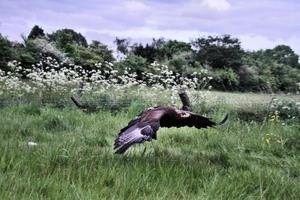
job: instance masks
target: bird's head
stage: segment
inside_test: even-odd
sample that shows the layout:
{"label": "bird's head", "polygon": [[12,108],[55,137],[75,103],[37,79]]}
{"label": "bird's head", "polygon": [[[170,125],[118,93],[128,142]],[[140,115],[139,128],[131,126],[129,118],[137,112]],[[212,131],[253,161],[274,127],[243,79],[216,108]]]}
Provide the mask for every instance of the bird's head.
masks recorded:
{"label": "bird's head", "polygon": [[176,110],[177,116],[177,117],[181,118],[185,118],[190,117],[190,113],[180,110]]}

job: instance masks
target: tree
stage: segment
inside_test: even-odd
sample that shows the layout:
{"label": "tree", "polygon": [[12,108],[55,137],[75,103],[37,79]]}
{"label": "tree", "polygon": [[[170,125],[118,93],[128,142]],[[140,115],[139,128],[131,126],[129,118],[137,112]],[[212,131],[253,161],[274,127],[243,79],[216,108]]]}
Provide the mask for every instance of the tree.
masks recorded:
{"label": "tree", "polygon": [[89,47],[93,53],[94,53],[103,58],[104,61],[111,62],[115,60],[113,56],[113,54],[112,50],[108,49],[107,45],[102,44],[100,41],[93,40],[91,44],[90,43]]}
{"label": "tree", "polygon": [[76,45],[68,45],[67,49],[69,58],[75,63],[75,64],[80,65],[86,69],[87,70],[94,69],[96,63],[103,63],[104,61],[104,59],[99,55],[92,51],[92,49]]}
{"label": "tree", "polygon": [[121,39],[117,37],[116,38],[114,42],[117,46],[117,51],[123,53],[125,55],[127,55],[129,52],[129,46],[130,42],[129,39]]}
{"label": "tree", "polygon": [[7,64],[8,62],[9,61],[13,59],[13,51],[11,42],[6,38],[4,37],[0,34],[0,69],[5,71],[8,70]]}
{"label": "tree", "polygon": [[[71,29],[60,29],[62,30],[57,30],[57,31],[51,34],[48,34],[49,40],[55,42],[58,48],[65,50],[68,48],[68,45],[76,45],[84,47],[88,47],[88,44],[86,38],[79,33],[78,33]],[[67,51],[66,53],[68,53]]]}
{"label": "tree", "polygon": [[132,51],[131,51],[134,55],[139,56],[146,59],[148,63],[153,63],[155,60],[157,53],[157,51],[153,45],[146,44],[144,47],[142,43],[138,44],[136,43],[131,47],[132,49]]}
{"label": "tree", "polygon": [[216,89],[231,90],[236,90],[239,84],[239,79],[237,74],[231,68],[227,68],[225,69],[216,69],[213,74],[213,78],[211,82],[212,86]]}
{"label": "tree", "polygon": [[[298,57],[290,47],[285,45],[279,45],[272,49],[262,50],[250,52],[245,52],[243,59],[243,63],[249,66],[248,69],[255,69],[256,73],[253,77],[253,79],[249,76],[243,76],[243,73],[239,73],[241,82],[244,89],[248,89],[250,84],[256,87],[270,91],[296,91],[297,85],[300,79],[298,74],[300,74],[299,68],[297,68],[298,64]],[[246,80],[255,81],[251,83]]]}
{"label": "tree", "polygon": [[129,72],[136,72],[139,78],[142,77],[142,73],[145,71],[146,71],[148,64],[146,59],[140,56],[139,56],[132,54],[128,54],[125,59],[117,63],[116,62],[116,66],[121,70],[125,70],[127,68],[128,71],[129,69]]}
{"label": "tree", "polygon": [[190,73],[196,72],[195,71],[194,63],[192,66],[191,60],[192,56],[191,52],[182,52],[180,53],[175,54],[169,59],[168,59],[167,63],[171,68],[174,71],[178,73],[187,73],[190,71],[194,71]]}
{"label": "tree", "polygon": [[191,43],[194,48],[194,54],[195,60],[199,62],[204,65],[205,64],[209,65],[214,68],[232,68],[236,70],[241,66],[242,62],[242,58],[243,52],[240,42],[237,38],[233,38],[229,35],[225,35],[221,36],[215,36],[217,37],[209,36],[207,38],[201,37],[203,38],[198,38],[191,42]]}
{"label": "tree", "polygon": [[[157,53],[156,57],[160,60],[162,60],[158,58],[164,57],[166,59],[170,60],[175,55],[177,55],[183,53],[187,53],[192,51],[191,46],[190,44],[183,42],[175,40],[169,40],[166,42],[162,43],[158,46],[159,45],[156,45],[158,50],[157,49]],[[153,44],[155,44],[156,41],[154,40]]]}
{"label": "tree", "polygon": [[56,48],[55,44],[50,42],[45,38],[37,38],[33,40],[29,40],[32,41],[34,43],[37,48],[39,52],[39,53],[43,55],[43,57],[47,57],[49,56],[61,62],[68,62],[68,57],[67,59],[66,54],[57,48]]}
{"label": "tree", "polygon": [[17,53],[17,60],[21,62],[26,68],[31,68],[32,64],[35,64],[42,56],[39,50],[33,40],[28,39],[27,40],[25,36],[22,36],[24,43],[21,44],[16,47],[15,49]]}
{"label": "tree", "polygon": [[299,67],[300,68],[298,61],[299,57],[289,46],[285,45],[279,45],[272,49],[268,49],[265,51],[266,57],[269,57],[281,64],[289,65],[290,66],[295,68]]}
{"label": "tree", "polygon": [[192,51],[191,46],[190,44],[183,42],[182,42],[175,40],[170,40],[166,41],[162,38],[158,38],[160,39],[153,39],[152,43],[144,45],[140,43],[141,44],[137,44],[137,43],[130,47],[131,49],[131,53],[142,57],[146,59],[147,59],[148,63],[151,63],[155,61],[159,61],[170,60],[174,55],[178,55],[178,54],[190,52]]}
{"label": "tree", "polygon": [[35,39],[39,37],[40,38],[45,36],[44,31],[44,30],[37,25],[35,25],[31,30],[31,31],[28,36],[28,39]]}
{"label": "tree", "polygon": [[109,50],[107,46],[98,41],[92,41],[92,42],[88,47],[88,48],[74,44],[72,45],[68,45],[65,50],[69,53],[68,54],[69,58],[76,64],[78,65],[82,65],[86,70],[94,69],[96,63],[102,63],[105,61],[110,62],[114,61],[114,58],[111,50]]}

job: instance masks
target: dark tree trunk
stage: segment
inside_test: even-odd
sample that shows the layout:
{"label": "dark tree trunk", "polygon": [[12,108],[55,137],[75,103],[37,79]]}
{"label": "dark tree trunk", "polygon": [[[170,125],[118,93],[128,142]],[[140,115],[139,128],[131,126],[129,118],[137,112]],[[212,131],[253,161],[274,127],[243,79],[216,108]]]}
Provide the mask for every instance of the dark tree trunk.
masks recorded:
{"label": "dark tree trunk", "polygon": [[96,109],[88,107],[89,106],[84,105],[81,103],[80,102],[78,99],[73,96],[72,95],[71,99],[77,107],[83,111],[84,112],[89,112],[87,113],[96,111]]}
{"label": "dark tree trunk", "polygon": [[180,90],[178,93],[178,94],[180,98],[182,103],[182,108],[180,109],[188,111],[191,110],[191,105],[190,100],[185,90]]}

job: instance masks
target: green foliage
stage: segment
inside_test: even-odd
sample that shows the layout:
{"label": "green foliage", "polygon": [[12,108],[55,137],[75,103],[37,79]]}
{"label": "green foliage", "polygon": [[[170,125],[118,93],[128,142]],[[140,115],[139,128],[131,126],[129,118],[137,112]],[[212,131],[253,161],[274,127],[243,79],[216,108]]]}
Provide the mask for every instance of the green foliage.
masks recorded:
{"label": "green foliage", "polygon": [[279,115],[280,119],[286,119],[298,121],[300,122],[300,103],[295,101],[296,100],[281,100],[274,98],[273,98],[270,104],[271,104],[270,112],[274,112],[272,113],[278,112],[278,117]]}
{"label": "green foliage", "polygon": [[115,61],[111,50],[109,50],[107,46],[98,41],[93,41],[89,46],[85,38],[85,37],[71,29],[62,29],[48,35],[49,40],[55,42],[57,47],[64,51],[74,64],[81,65],[86,69],[94,69],[95,67],[94,65],[98,63],[110,62]]}
{"label": "green foliage", "polygon": [[56,47],[54,43],[47,40],[47,38],[43,37],[45,38],[37,38],[33,40],[31,40],[37,48],[38,50],[41,55],[39,59],[39,61],[40,61],[48,57],[50,57],[57,60],[58,61],[62,62],[66,62],[69,60],[66,56],[66,54],[57,48]]}
{"label": "green foliage", "polygon": [[265,51],[266,57],[270,57],[271,58],[277,62],[281,64],[288,65],[295,68],[300,68],[299,62],[298,57],[299,59],[299,56],[295,54],[295,53],[289,46],[285,45],[278,45],[272,49],[268,49]]}
{"label": "green foliage", "polygon": [[220,69],[213,71],[213,79],[211,83],[213,87],[218,89],[222,89],[217,87],[223,87],[223,89],[235,90],[238,87],[239,83],[239,78],[238,76],[233,69],[229,68],[227,69]]}
{"label": "green foliage", "polygon": [[181,54],[185,54],[191,52],[192,52],[191,45],[188,43],[175,40],[170,40],[166,41],[162,39],[158,39],[158,40],[153,39],[153,43],[152,44],[157,50],[156,60],[161,61],[165,60],[169,60],[173,58],[175,56]]}
{"label": "green foliage", "polygon": [[143,57],[132,54],[129,54],[126,58],[118,63],[117,62],[117,67],[122,70],[126,70],[126,69],[130,71],[131,72],[135,72],[140,75],[141,75],[142,72],[146,71],[148,64],[147,60],[144,58]]}
{"label": "green foliage", "polygon": [[[36,25],[32,29],[28,37],[23,37],[24,43],[11,42],[0,34],[0,69],[5,72],[14,72],[17,66],[22,68],[24,72],[23,76],[26,70],[44,64],[49,72],[52,68],[59,69],[75,64],[83,67],[90,74],[92,70],[105,72],[104,65],[109,65],[112,72],[116,69],[121,69],[120,75],[126,68],[129,73],[136,72],[138,80],[145,80],[144,73],[148,71],[157,76],[159,72],[154,70],[153,63],[159,66],[167,65],[169,69],[173,70],[173,75],[178,74],[186,77],[190,77],[196,72],[206,71],[210,76],[216,79],[211,81],[213,89],[224,90],[253,91],[270,92],[299,92],[300,68],[299,57],[288,45],[279,45],[271,49],[262,50],[250,52],[244,52],[238,39],[229,35],[201,37],[196,38],[189,43],[175,40],[155,39],[146,44],[138,43],[131,44],[130,39],[115,38],[115,42],[118,52],[125,55],[116,61],[113,55],[113,51],[106,45],[98,41],[92,41],[89,45],[83,35],[71,29],[61,29],[49,34],[45,34],[43,29]],[[44,61],[51,57],[58,63],[47,65]],[[110,77],[109,73],[104,75],[106,78]]]}
{"label": "green foliage", "polygon": [[32,29],[28,36],[28,39],[34,39],[38,38],[45,37],[44,30],[38,26],[36,24]]}
{"label": "green foliage", "polygon": [[142,44],[135,44],[130,48],[132,48],[131,53],[135,55],[143,58],[147,60],[148,63],[153,63],[155,61],[156,55],[156,50],[154,46],[147,44],[145,46]]}
{"label": "green foliage", "polygon": [[297,91],[297,82],[299,82],[300,78],[299,70],[296,69],[288,65],[280,64],[274,64],[274,65],[271,69],[272,73],[274,76],[276,80],[277,89],[283,91]]}
{"label": "green foliage", "polygon": [[15,59],[24,65],[24,68],[31,68],[34,63],[35,65],[42,56],[39,50],[33,40],[24,38],[24,43],[22,44],[17,44],[14,49],[15,53]]}
{"label": "green foliage", "polygon": [[125,55],[127,55],[129,52],[129,46],[130,42],[129,39],[123,39],[116,37],[115,41],[113,42],[115,43],[117,47],[117,51],[123,53]]}
{"label": "green foliage", "polygon": [[112,53],[113,53],[112,50],[111,50],[106,46],[108,45],[105,45],[98,41],[93,40],[91,44],[89,45],[89,49],[98,56],[102,57],[104,61],[111,62],[113,62],[115,60]]}
{"label": "green foliage", "polygon": [[259,90],[259,81],[260,83],[258,72],[256,67],[251,67],[247,65],[242,65],[244,66],[241,66],[238,72],[239,78],[239,82],[240,82],[239,86],[240,90],[244,91],[246,90],[251,91],[255,91]]}
{"label": "green foliage", "polygon": [[0,34],[0,69],[6,71],[7,71],[9,67],[7,65],[9,60],[10,62],[13,58],[13,50],[11,42],[6,38],[4,37]]}
{"label": "green foliage", "polygon": [[211,36],[198,38],[192,41],[192,45],[195,49],[195,60],[200,62],[202,65],[206,64],[214,68],[230,68],[237,69],[242,65],[241,59],[243,52],[240,42],[237,38],[233,38],[229,35],[225,35],[221,36],[217,36],[215,37]]}
{"label": "green foliage", "polygon": [[255,66],[252,66],[245,65],[241,66],[238,72],[240,85],[239,83],[239,90],[244,91],[259,91],[264,92],[262,91],[272,92],[275,88],[275,91],[277,87],[276,83],[276,79],[269,68],[259,68]]}
{"label": "green foliage", "polygon": [[[264,91],[297,91],[298,89],[297,83],[298,83],[300,79],[299,74],[299,70],[294,62],[297,56],[288,46],[280,45],[272,49],[262,50],[255,52],[247,52],[243,58],[243,62],[248,66],[248,69],[252,69],[256,72],[249,76],[242,75],[241,78],[243,81],[241,88],[247,89],[250,88],[254,88],[255,84],[257,85],[257,89]],[[245,73],[240,70],[241,74]],[[251,81],[255,79],[257,81]],[[298,61],[298,57],[296,60]]]}
{"label": "green foliage", "polygon": [[[140,199],[298,199],[300,194],[299,171],[300,160],[297,156],[300,151],[299,123],[292,120],[284,124],[280,116],[279,121],[271,121],[266,112],[264,116],[268,120],[254,121],[243,121],[232,107],[237,105],[228,105],[225,111],[223,102],[218,102],[220,109],[208,108],[211,112],[209,116],[218,121],[226,112],[231,111],[229,124],[224,128],[201,129],[183,128],[160,129],[158,133],[158,140],[133,146],[126,155],[120,156],[113,154],[112,144],[120,129],[126,125],[134,116],[144,109],[142,102],[132,101],[132,103],[119,112],[113,114],[105,109],[96,113],[86,114],[75,108],[57,109],[35,105],[8,106],[0,110],[0,124],[0,199]],[[249,111],[259,111],[262,107],[249,108]],[[255,94],[247,94],[249,99],[257,98]],[[225,93],[230,100],[236,94]],[[29,142],[35,142],[37,146],[32,146]],[[156,101],[164,101],[159,96]],[[143,152],[145,145],[147,149],[144,155]],[[240,107],[244,106],[244,102],[240,102]],[[94,101],[100,100],[96,96]],[[31,108],[36,111],[30,113]],[[197,108],[200,103],[194,104]]]}
{"label": "green foliage", "polygon": [[172,58],[167,60],[167,64],[172,70],[173,71],[178,73],[183,74],[189,75],[194,73],[195,72],[199,72],[204,67],[200,65],[196,65],[199,63],[192,63],[192,52],[190,52],[186,51],[188,52],[183,52],[173,55]]}
{"label": "green foliage", "polygon": [[175,40],[167,40],[167,41],[162,38],[157,39],[153,39],[152,43],[148,44],[148,43],[144,45],[140,43],[136,43],[132,45],[130,45],[130,41],[127,39],[122,39],[116,38],[115,43],[117,46],[117,50],[122,53],[126,55],[130,53],[144,58],[146,59],[148,63],[154,63],[152,62],[157,61],[161,62],[170,60],[175,55],[192,51],[191,46],[189,43],[182,42]]}
{"label": "green foliage", "polygon": [[109,48],[105,45],[104,45],[98,41],[92,41],[92,45],[91,43],[88,48],[74,44],[72,45],[68,45],[65,47],[65,51],[70,59],[76,64],[82,66],[86,69],[95,69],[95,64],[99,63],[110,62],[114,61],[114,58],[112,54],[112,51],[108,49]]}
{"label": "green foliage", "polygon": [[71,29],[62,29],[56,31],[51,34],[49,34],[47,35],[50,41],[54,41],[56,43],[57,47],[63,50],[65,50],[67,49],[69,45],[74,45],[74,44],[79,46],[88,47],[88,44],[85,38],[85,37]]}
{"label": "green foliage", "polygon": [[65,50],[70,58],[72,59],[75,64],[80,65],[87,69],[92,68],[90,69],[95,68],[95,64],[98,63],[103,63],[104,61],[104,60],[101,56],[91,49],[76,45],[68,45]]}
{"label": "green foliage", "polygon": [[177,72],[181,72],[185,70],[182,70],[188,65],[188,61],[187,63],[186,59],[183,58],[178,56],[179,57],[176,57],[172,59],[167,63],[176,70],[173,71]]}

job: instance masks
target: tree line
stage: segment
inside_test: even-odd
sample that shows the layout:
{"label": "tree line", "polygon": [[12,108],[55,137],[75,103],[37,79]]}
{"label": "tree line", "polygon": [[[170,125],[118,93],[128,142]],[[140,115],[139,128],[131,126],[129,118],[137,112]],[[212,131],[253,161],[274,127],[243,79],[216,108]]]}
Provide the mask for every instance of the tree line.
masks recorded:
{"label": "tree line", "polygon": [[146,44],[132,42],[129,38],[116,38],[114,42],[116,45],[116,51],[124,58],[116,60],[111,49],[106,45],[98,41],[94,40],[89,43],[83,35],[71,29],[61,29],[49,34],[45,33],[41,27],[35,25],[32,29],[28,36],[22,36],[24,42],[16,42],[10,41],[0,33],[0,69],[5,72],[14,71],[9,63],[14,60],[21,63],[24,68],[29,68],[37,63],[44,58],[49,56],[55,59],[62,65],[65,63],[72,63],[76,65],[80,65],[87,70],[96,70],[96,63],[113,63],[112,67],[121,73],[127,70],[137,73],[139,78],[143,79],[143,73],[152,69],[150,64],[154,62],[169,66],[174,73],[188,76],[194,72],[206,71],[212,78],[210,85],[215,89],[219,90],[276,92],[280,91],[287,92],[294,92],[299,91],[300,85],[300,70],[299,57],[288,45],[279,45],[271,49],[260,50],[256,51],[247,51],[242,48],[240,40],[230,35],[199,37],[194,39],[189,42],[185,42],[174,40],[167,40],[163,38],[154,39]]}

